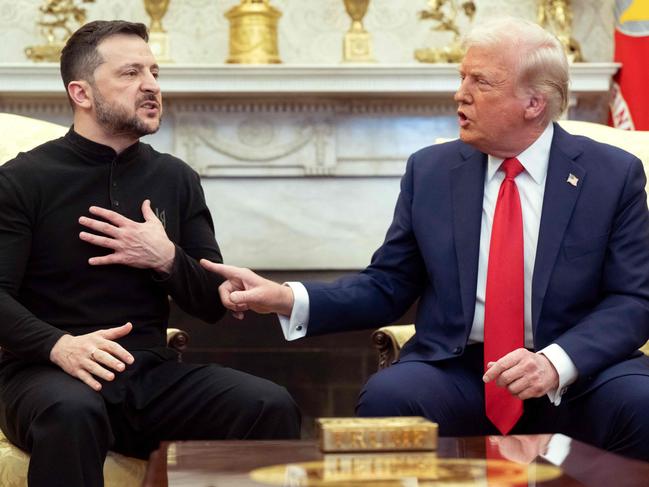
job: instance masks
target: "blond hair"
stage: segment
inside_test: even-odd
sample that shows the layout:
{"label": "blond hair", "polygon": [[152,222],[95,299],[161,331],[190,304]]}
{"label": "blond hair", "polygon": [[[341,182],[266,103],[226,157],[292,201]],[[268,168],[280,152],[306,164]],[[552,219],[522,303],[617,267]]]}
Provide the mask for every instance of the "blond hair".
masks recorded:
{"label": "blond hair", "polygon": [[568,62],[563,47],[558,39],[538,25],[525,19],[510,17],[503,17],[490,19],[474,27],[463,39],[463,46],[466,51],[472,47],[485,47],[490,48],[508,45],[516,47],[517,57],[516,67],[519,87],[541,95],[546,101],[544,122],[558,119],[568,106],[568,97],[569,71]]}

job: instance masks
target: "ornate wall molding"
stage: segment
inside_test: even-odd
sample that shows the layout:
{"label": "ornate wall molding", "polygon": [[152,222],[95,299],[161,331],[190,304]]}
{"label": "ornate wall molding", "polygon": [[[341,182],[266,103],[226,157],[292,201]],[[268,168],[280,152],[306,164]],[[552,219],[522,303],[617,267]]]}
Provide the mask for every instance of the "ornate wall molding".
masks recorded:
{"label": "ornate wall molding", "polygon": [[393,140],[419,140],[420,145],[431,144],[437,136],[455,136],[454,105],[450,100],[376,99],[361,100],[350,98],[317,100],[273,99],[264,101],[234,102],[227,100],[204,100],[202,104],[195,101],[172,103],[174,123],[174,145],[177,155],[194,167],[202,176],[215,177],[388,176],[399,177],[403,170],[403,162],[410,152],[416,149],[415,143],[406,150]]}

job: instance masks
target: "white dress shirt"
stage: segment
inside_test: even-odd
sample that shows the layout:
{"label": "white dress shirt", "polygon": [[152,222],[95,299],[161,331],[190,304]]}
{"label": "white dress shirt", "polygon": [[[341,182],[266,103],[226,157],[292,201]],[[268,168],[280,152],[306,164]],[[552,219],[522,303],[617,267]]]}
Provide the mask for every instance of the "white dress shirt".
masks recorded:
{"label": "white dress shirt", "polygon": [[[538,139],[517,157],[525,170],[515,178],[521,201],[524,245],[524,292],[525,308],[524,312],[525,344],[526,348],[533,348],[531,309],[531,291],[533,274],[550,150],[554,129],[551,122]],[[504,159],[488,155],[487,173],[485,178],[480,240],[475,311],[469,338],[470,343],[484,342],[484,319],[487,269],[492,226],[494,213],[500,186],[505,177],[504,172],[498,170]],[[292,340],[306,336],[309,316],[309,297],[305,287],[300,282],[288,282],[294,293],[294,307],[290,317],[278,316],[286,340]],[[559,376],[559,389],[547,393],[552,404],[559,405],[563,394],[568,386],[576,380],[578,372],[572,361],[562,348],[556,344],[551,344],[537,353],[545,354],[557,371]]]}

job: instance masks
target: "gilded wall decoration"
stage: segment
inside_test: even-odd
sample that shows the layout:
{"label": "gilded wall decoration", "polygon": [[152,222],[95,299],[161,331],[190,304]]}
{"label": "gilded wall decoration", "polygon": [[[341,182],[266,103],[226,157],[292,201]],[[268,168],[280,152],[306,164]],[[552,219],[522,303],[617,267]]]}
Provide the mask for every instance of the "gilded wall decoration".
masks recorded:
{"label": "gilded wall decoration", "polygon": [[366,14],[371,0],[344,0],[345,10],[352,20],[350,28],[345,34],[343,41],[343,62],[375,62],[372,53],[372,39],[371,35],[365,28],[363,24],[363,19]]}
{"label": "gilded wall decoration", "polygon": [[241,3],[225,12],[225,16],[230,23],[229,36],[229,54],[226,63],[249,64],[276,64],[281,62],[278,50],[278,38],[277,34],[279,18],[282,16],[282,12],[270,4],[268,0],[241,0]]}
{"label": "gilded wall decoration", "polygon": [[570,62],[583,62],[584,60],[581,50],[580,44],[572,35],[573,14],[570,0],[539,0],[538,9],[537,22],[542,26],[555,34],[563,46],[567,56]]}
{"label": "gilded wall decoration", "polygon": [[149,26],[149,45],[158,62],[171,62],[169,41],[169,37],[167,32],[162,25],[162,20],[168,10],[170,0],[144,0],[145,9],[151,20]]}
{"label": "gilded wall decoration", "polygon": [[[273,0],[273,5],[284,13],[278,29],[279,48],[283,62],[287,64],[338,64],[341,59],[341,35],[349,28],[349,20],[341,0]],[[238,4],[239,0],[171,0],[164,22],[171,44],[170,56],[177,64],[210,63],[221,63],[228,57],[228,24],[223,15],[227,10]],[[427,0],[373,0],[363,21],[366,29],[372,33],[374,57],[380,63],[415,63],[411,53],[420,46],[444,45],[448,40],[444,33],[431,32],[430,26],[418,21],[417,12],[426,7]],[[613,0],[573,0],[573,37],[579,41],[585,58],[592,62],[611,61],[612,55]],[[11,63],[26,62],[23,48],[34,43],[39,34],[35,19],[42,0],[0,0],[0,62]],[[148,23],[148,18],[142,1],[124,0],[97,1],[87,6],[88,20],[120,18]],[[536,20],[537,0],[475,0],[476,11],[475,23],[488,16],[508,14]]]}

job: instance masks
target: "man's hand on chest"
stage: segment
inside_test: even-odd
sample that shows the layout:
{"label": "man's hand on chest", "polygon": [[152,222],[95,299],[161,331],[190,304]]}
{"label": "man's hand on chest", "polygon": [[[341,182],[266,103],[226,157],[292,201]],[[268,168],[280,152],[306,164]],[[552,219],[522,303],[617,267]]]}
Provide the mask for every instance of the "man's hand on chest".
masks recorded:
{"label": "man's hand on chest", "polygon": [[136,222],[116,212],[92,205],[89,210],[92,215],[102,218],[104,221],[82,216],[78,219],[80,224],[102,235],[82,231],[79,235],[80,239],[91,244],[110,249],[115,252],[108,255],[90,258],[88,262],[92,265],[101,265],[120,264],[143,269],[151,269],[162,274],[169,274],[173,265],[175,254],[175,246],[167,236],[164,226],[153,211],[149,200],[145,200],[142,205],[142,213],[145,221],[141,223]]}

